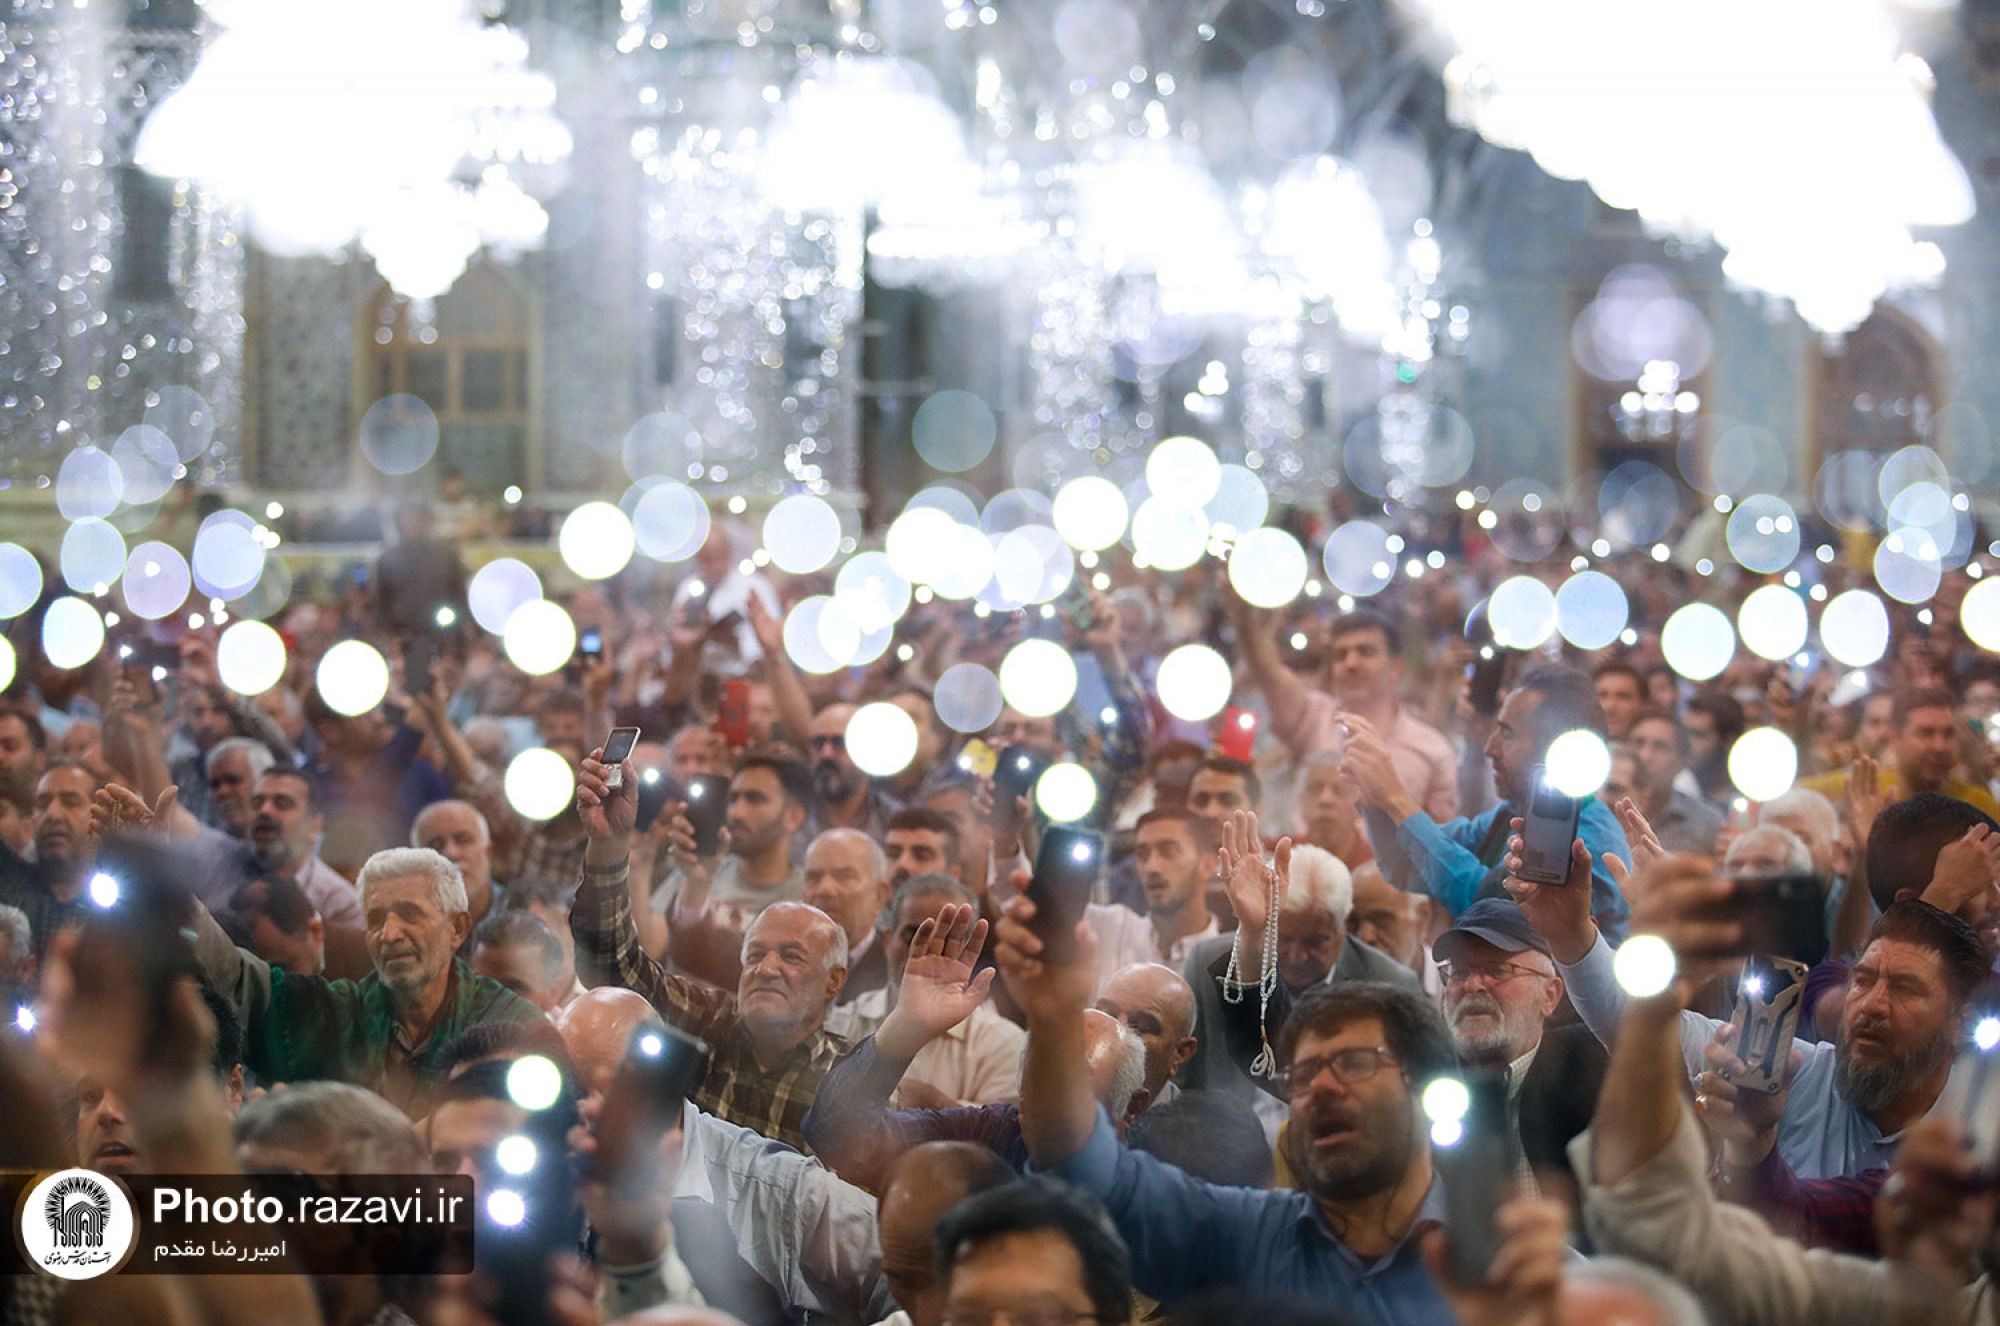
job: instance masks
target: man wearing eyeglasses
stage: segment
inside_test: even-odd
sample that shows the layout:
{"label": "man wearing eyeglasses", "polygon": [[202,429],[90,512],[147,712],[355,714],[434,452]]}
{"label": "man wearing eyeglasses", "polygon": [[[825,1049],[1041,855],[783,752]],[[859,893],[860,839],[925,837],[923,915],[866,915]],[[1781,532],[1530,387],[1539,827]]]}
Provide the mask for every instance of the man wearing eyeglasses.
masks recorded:
{"label": "man wearing eyeglasses", "polygon": [[1397,1326],[1446,1326],[1456,1318],[1418,1256],[1418,1234],[1443,1221],[1443,1194],[1437,1183],[1420,1098],[1430,1080],[1457,1067],[1449,1032],[1435,1007],[1418,992],[1368,981],[1315,986],[1299,999],[1274,1048],[1289,1106],[1288,1157],[1304,1191],[1258,1191],[1205,1184],[1143,1153],[1124,1148],[1092,1097],[1084,1056],[1083,1011],[1094,989],[1095,953],[1088,926],[1079,926],[1074,960],[1051,962],[1030,926],[1034,905],[1017,897],[1000,923],[999,965],[1030,1029],[1021,1096],[1021,1124],[1033,1167],[1099,1197],[1133,1254],[1133,1281],[1138,1291],[1171,1305],[1208,1290],[1248,1285],[1293,1296],[1330,1300]]}
{"label": "man wearing eyeglasses", "polygon": [[832,828],[850,828],[864,833],[879,844],[885,838],[890,818],[902,805],[882,791],[871,777],[856,766],[846,750],[846,729],[858,706],[838,701],[821,708],[812,720],[809,738],[811,764],[817,799],[808,828],[813,836]]}
{"label": "man wearing eyeglasses", "polygon": [[1538,1179],[1571,1174],[1566,1152],[1568,1142],[1587,1127],[1609,1056],[1581,1024],[1550,1028],[1546,1020],[1562,1004],[1565,988],[1554,967],[1547,941],[1535,931],[1517,904],[1505,899],[1481,899],[1465,910],[1433,946],[1445,986],[1442,1004],[1458,1055],[1465,1064],[1504,1070],[1522,1160]]}

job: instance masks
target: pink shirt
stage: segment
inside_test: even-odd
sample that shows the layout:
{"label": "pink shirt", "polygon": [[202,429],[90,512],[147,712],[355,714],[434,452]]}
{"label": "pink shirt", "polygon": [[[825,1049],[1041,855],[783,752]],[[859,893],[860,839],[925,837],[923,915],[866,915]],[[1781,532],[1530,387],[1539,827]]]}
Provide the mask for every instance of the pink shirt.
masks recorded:
{"label": "pink shirt", "polygon": [[[1419,720],[1399,705],[1396,720],[1381,734],[1400,782],[1434,822],[1441,824],[1458,816],[1455,753],[1443,734]],[[1337,703],[1323,691],[1308,690],[1304,718],[1293,733],[1281,734],[1295,759],[1301,760],[1315,750],[1331,748],[1338,743]]]}

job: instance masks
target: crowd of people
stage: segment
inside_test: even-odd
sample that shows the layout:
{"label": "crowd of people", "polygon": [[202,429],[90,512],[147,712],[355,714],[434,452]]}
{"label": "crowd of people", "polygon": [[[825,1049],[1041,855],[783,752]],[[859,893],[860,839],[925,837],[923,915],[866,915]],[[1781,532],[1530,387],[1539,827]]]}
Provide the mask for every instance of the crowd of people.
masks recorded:
{"label": "crowd of people", "polygon": [[[1736,656],[1698,685],[1669,666],[1660,626],[1682,602],[1735,607],[1768,577],[1639,552],[1595,560],[1625,588],[1630,628],[1608,649],[1496,647],[1478,607],[1503,575],[1569,576],[1571,548],[1515,564],[1468,518],[1409,533],[1407,572],[1359,601],[1317,581],[1285,609],[1250,607],[1215,557],[1170,576],[1109,553],[1059,608],[1001,611],[919,594],[876,663],[815,675],[786,652],[786,613],[830,577],[777,577],[722,520],[687,565],[574,586],[561,603],[595,648],[546,676],[525,675],[470,618],[460,552],[414,515],[371,571],[284,608],[285,679],[254,697],[224,686],[212,628],[116,634],[92,664],[61,670],[39,648],[41,604],[11,625],[20,667],[0,703],[0,1057],[11,1117],[0,1170],[148,1174],[467,1175],[488,1186],[513,1138],[548,1138],[566,1181],[543,1266],[501,1265],[497,1240],[472,1273],[0,1278],[0,1322],[399,1323],[826,1323],[964,1326],[1287,1321],[1385,1326],[2000,1321],[1989,1277],[2000,1263],[2000,1108],[1966,1066],[2000,1034],[1990,1017],[2000,943],[2000,667],[1958,628],[1969,571],[1950,571],[1931,603],[1894,610],[1890,648],[1872,669]],[[1104,861],[1072,932],[1036,874],[1048,811],[1005,771],[1014,760],[1087,768]],[[956,663],[992,667],[1027,634],[1059,640],[1078,664],[1077,698],[1054,715],[1003,707],[980,732],[948,724],[935,684]],[[1555,742],[1580,731],[1606,743],[1610,776],[1578,809],[1565,872],[1527,869],[1525,835]],[[1235,669],[1229,709],[1193,722],[1160,702],[1160,658],[1190,640],[1213,645]],[[347,638],[372,641],[394,665],[382,704],[341,713],[316,688],[318,660]],[[919,737],[906,767],[871,777],[847,748],[857,706],[882,700],[908,711]],[[1753,801],[1731,781],[1734,742],[1765,726],[1790,738],[1800,771],[1791,789]],[[522,812],[503,775],[534,746],[573,769],[575,796],[549,819]],[[1796,1038],[1761,1046],[1756,990],[1789,971]],[[1819,942],[1779,953],[1765,904],[1780,884],[1809,891],[1785,916]],[[558,1072],[553,1102],[523,1100],[510,1068],[540,1057]],[[1866,579],[1865,559],[1801,561],[1833,592]],[[120,908],[153,889],[169,919],[136,937]],[[1468,1166],[1454,1148],[1475,1127],[1504,1160]],[[1439,1081],[1497,1114],[1440,1112]],[[628,759],[605,761],[607,733],[638,727]]]}

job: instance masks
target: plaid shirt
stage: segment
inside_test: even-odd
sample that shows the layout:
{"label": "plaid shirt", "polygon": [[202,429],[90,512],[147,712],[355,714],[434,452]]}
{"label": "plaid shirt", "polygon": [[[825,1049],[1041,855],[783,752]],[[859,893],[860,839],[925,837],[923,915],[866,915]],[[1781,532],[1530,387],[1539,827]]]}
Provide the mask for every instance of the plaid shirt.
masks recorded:
{"label": "plaid shirt", "polygon": [[492,839],[492,873],[495,878],[528,890],[541,883],[566,890],[580,872],[588,837],[580,832],[570,839],[558,839],[550,836],[550,826],[529,821],[516,812],[506,798],[501,777],[484,767],[472,778],[457,781],[454,787],[456,794],[479,809],[488,821]]}
{"label": "plaid shirt", "polygon": [[1809,1247],[1826,1249],[1871,1258],[1880,1257],[1874,1214],[1876,1200],[1890,1171],[1878,1166],[1850,1176],[1801,1181],[1774,1147],[1763,1163],[1749,1172],[1731,1171],[1717,1161],[1712,1169],[1717,1196],[1753,1210],[1768,1219],[1773,1229]]}
{"label": "plaid shirt", "polygon": [[667,971],[643,950],[629,907],[626,863],[607,870],[585,868],[570,912],[578,974],[587,986],[616,985],[641,994],[675,1027],[706,1042],[712,1050],[708,1073],[693,1099],[699,1109],[809,1153],[802,1124],[822,1081],[849,1044],[822,1028],[774,1062],[762,1063],[740,1018],[735,995]]}

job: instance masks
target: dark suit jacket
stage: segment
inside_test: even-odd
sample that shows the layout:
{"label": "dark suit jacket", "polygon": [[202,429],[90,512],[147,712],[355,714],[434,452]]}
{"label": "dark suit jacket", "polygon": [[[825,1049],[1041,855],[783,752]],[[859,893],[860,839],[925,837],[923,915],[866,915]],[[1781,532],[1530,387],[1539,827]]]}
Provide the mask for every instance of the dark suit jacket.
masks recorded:
{"label": "dark suit jacket", "polygon": [[884,936],[878,931],[865,953],[851,965],[836,1002],[846,1003],[861,995],[885,988],[889,982]]}

